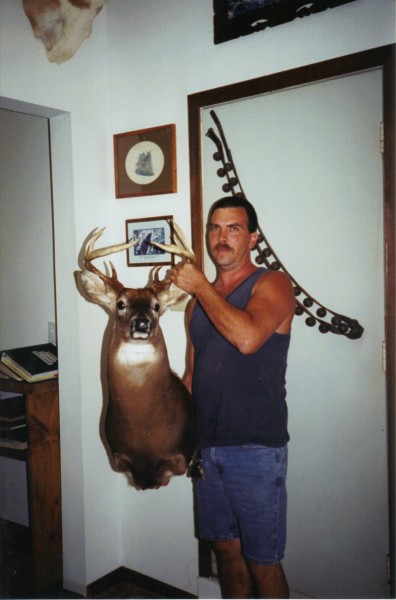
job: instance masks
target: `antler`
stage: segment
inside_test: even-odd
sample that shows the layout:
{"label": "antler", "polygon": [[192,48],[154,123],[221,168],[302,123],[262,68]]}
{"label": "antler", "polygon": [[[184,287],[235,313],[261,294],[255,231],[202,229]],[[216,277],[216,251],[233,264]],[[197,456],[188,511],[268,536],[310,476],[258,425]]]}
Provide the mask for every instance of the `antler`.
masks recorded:
{"label": "antler", "polygon": [[112,273],[111,277],[107,276],[96,268],[92,263],[94,259],[109,255],[127,249],[136,244],[138,240],[133,240],[133,241],[97,249],[93,249],[96,242],[103,234],[106,228],[104,227],[94,231],[87,246],[84,258],[84,264],[86,269],[96,274],[102,279],[104,283],[109,282],[112,286],[116,286],[121,289],[123,288],[122,284],[118,282],[117,274],[113,264],[110,262]]}
{"label": "antler", "polygon": [[182,230],[172,218],[170,221],[170,223],[173,228],[175,234],[175,244],[164,244],[158,243],[153,241],[152,244],[166,251],[177,255],[182,256],[191,262],[195,262],[195,254]]}
{"label": "antler", "polygon": [[[168,252],[181,256],[189,262],[195,262],[195,254],[182,230],[172,218],[169,221],[175,235],[175,244],[165,244],[154,242],[150,242],[154,245]],[[161,266],[154,271],[154,282],[153,289],[158,292],[170,287],[170,279],[159,280],[159,271]]]}

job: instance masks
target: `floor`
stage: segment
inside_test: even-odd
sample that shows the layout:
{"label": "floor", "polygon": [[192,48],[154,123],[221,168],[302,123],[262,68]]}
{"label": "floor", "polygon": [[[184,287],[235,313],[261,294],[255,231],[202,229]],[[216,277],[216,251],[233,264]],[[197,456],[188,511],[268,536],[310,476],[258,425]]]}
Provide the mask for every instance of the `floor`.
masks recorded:
{"label": "floor", "polygon": [[[72,600],[84,597],[64,589],[60,584],[39,593],[34,592],[33,579],[33,571],[31,557],[31,542],[28,528],[13,524],[11,528],[9,523],[0,519],[0,599],[48,600],[67,599]],[[100,590],[91,594],[89,598],[113,599],[152,599],[181,598],[181,594],[175,595],[172,591],[163,586],[159,587],[146,582],[146,578],[140,579],[132,579],[143,585],[137,585],[131,582],[131,578],[122,572],[115,578],[106,579],[106,584],[100,581]],[[308,598],[301,594],[291,591],[291,598]],[[216,594],[205,596],[213,598],[218,597],[216,588]],[[145,589],[144,585],[152,589]],[[210,593],[208,589],[204,591]]]}
{"label": "floor", "polygon": [[[23,581],[19,580],[19,584],[12,589],[5,590],[5,593],[1,593],[1,598],[8,599],[18,598],[27,600],[46,599],[52,600],[63,599],[77,599],[85,597],[64,589],[60,586],[54,586],[38,593],[33,592],[27,580]],[[160,596],[138,586],[134,585],[129,582],[121,582],[111,586],[100,593],[90,598],[113,599],[156,599],[165,598],[164,596]]]}
{"label": "floor", "polygon": [[110,587],[99,595],[95,595],[95,598],[130,598],[151,599],[155,599],[164,598],[164,596],[161,596],[144,589],[138,586],[134,585],[129,582],[122,583],[116,584]]}
{"label": "floor", "polygon": [[[111,586],[100,593],[91,597],[91,598],[114,599],[153,599],[165,598],[128,582],[121,582]],[[43,594],[32,596],[32,599],[38,598],[45,599],[74,599],[83,598],[82,596],[58,587],[47,590],[45,594]]]}
{"label": "floor", "polygon": [[[76,599],[84,597],[64,589],[60,585],[55,585],[37,594],[34,589],[31,544],[29,529],[0,519],[0,599],[22,599],[26,600],[51,599]],[[110,598],[153,599],[166,598],[165,594],[161,596],[121,578],[96,594],[89,597],[94,598],[112,599]]]}

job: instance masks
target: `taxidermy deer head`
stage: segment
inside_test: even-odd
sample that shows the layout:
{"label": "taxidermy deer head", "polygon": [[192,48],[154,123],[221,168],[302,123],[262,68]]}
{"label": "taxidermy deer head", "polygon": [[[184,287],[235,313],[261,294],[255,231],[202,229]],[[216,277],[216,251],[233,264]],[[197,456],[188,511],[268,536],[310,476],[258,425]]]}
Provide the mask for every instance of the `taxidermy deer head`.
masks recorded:
{"label": "taxidermy deer head", "polygon": [[[126,288],[118,279],[113,264],[111,277],[102,273],[91,263],[94,259],[130,248],[135,242],[94,250],[94,244],[103,233],[103,229],[94,233],[87,246],[85,257],[85,269],[81,273],[81,280],[88,298],[110,311],[114,319],[108,351],[107,372],[109,392],[109,401],[105,422],[105,433],[114,461],[115,468],[128,474],[136,487],[143,489],[160,487],[168,484],[172,475],[181,475],[185,472],[193,451],[192,408],[190,395],[181,380],[170,368],[166,346],[159,322],[161,316],[167,308],[184,300],[188,295],[167,279],[159,280],[157,268],[153,285],[142,289]],[[160,246],[189,260],[194,260],[194,254],[181,230],[174,224],[177,239],[176,244]]]}

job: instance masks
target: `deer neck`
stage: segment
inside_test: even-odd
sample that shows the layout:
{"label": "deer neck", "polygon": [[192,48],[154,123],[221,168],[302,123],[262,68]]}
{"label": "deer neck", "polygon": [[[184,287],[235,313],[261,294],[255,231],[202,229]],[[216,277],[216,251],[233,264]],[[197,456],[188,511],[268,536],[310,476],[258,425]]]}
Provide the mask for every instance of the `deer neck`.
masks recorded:
{"label": "deer neck", "polygon": [[108,365],[108,376],[110,383],[115,384],[119,387],[139,387],[142,385],[147,385],[147,381],[160,380],[166,378],[170,370],[169,360],[165,343],[161,329],[159,328],[148,340],[132,340],[124,341],[115,331],[109,348]]}

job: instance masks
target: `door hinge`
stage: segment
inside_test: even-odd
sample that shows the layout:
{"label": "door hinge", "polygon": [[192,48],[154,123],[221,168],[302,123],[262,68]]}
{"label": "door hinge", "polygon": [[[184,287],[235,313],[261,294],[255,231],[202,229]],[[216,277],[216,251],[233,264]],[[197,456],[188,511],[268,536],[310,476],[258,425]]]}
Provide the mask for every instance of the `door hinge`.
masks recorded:
{"label": "door hinge", "polygon": [[387,347],[385,339],[383,342],[382,340],[382,369],[386,374],[387,368],[387,357],[386,353]]}
{"label": "door hinge", "polygon": [[380,124],[380,150],[381,154],[384,154],[384,148],[385,144],[384,135],[384,124],[382,121]]}

